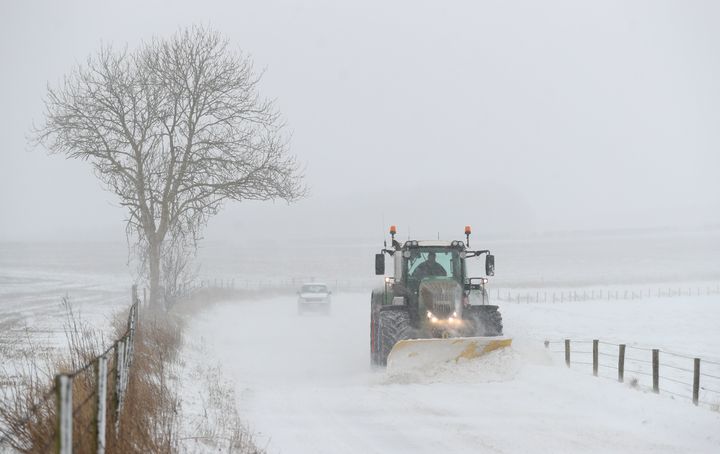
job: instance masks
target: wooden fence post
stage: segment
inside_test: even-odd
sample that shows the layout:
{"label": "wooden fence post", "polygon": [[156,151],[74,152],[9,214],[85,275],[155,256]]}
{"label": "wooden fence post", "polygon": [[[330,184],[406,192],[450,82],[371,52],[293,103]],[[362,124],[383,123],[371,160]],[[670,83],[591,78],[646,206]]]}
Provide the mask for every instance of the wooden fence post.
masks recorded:
{"label": "wooden fence post", "polygon": [[700,376],[700,358],[694,358],[694,363],[693,386],[693,397],[692,395],[693,404],[697,406],[699,401]]}
{"label": "wooden fence post", "polygon": [[653,388],[653,392],[659,393],[659,349],[652,349],[652,370]]}
{"label": "wooden fence post", "polygon": [[69,376],[60,374],[55,377],[56,385],[57,411],[56,421],[57,419],[57,437],[56,441],[58,454],[72,454],[72,422],[73,417],[72,400],[72,380]]}
{"label": "wooden fence post", "polygon": [[565,358],[566,366],[569,367],[570,367],[570,339],[565,339]]}
{"label": "wooden fence post", "polygon": [[619,344],[618,365],[618,382],[624,382],[624,374],[625,356],[626,344]]}
{"label": "wooden fence post", "polygon": [[96,367],[97,411],[95,421],[96,423],[95,428],[96,454],[105,454],[106,436],[106,422],[107,382],[107,355],[101,355],[96,362]]}
{"label": "wooden fence post", "polygon": [[115,348],[115,366],[116,370],[115,379],[115,389],[114,404],[116,435],[118,435],[119,431],[121,410],[123,402],[123,388],[125,359],[125,343],[124,339],[118,341]]}
{"label": "wooden fence post", "polygon": [[128,333],[125,352],[125,358],[127,366],[129,367],[131,363],[133,358],[134,348],[134,341],[137,322],[137,306],[133,305],[130,309],[128,324]]}
{"label": "wooden fence post", "polygon": [[598,375],[599,352],[599,340],[595,339],[593,341],[593,375],[597,377]]}

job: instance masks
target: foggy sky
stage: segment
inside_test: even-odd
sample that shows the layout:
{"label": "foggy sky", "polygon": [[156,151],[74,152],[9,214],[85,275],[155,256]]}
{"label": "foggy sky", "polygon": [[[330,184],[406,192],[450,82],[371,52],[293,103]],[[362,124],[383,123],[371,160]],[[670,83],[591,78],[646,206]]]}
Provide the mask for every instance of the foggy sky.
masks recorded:
{"label": "foggy sky", "polygon": [[275,99],[292,133],[291,150],[305,166],[311,196],[290,208],[284,203],[231,203],[210,223],[206,238],[342,235],[379,236],[391,222],[416,236],[459,233],[466,223],[485,233],[530,233],[559,230],[705,226],[720,223],[720,15],[718,2],[615,1],[587,2],[559,1],[339,2],[335,1],[151,2],[1,2],[0,15],[0,240],[123,239],[125,214],[113,194],[104,191],[86,163],[47,155],[43,149],[30,149],[25,138],[33,122],[41,122],[46,83],[53,85],[104,42],[133,47],[141,40],[170,34],[188,24],[211,25],[254,58],[258,70],[265,70],[261,88],[263,95]]}

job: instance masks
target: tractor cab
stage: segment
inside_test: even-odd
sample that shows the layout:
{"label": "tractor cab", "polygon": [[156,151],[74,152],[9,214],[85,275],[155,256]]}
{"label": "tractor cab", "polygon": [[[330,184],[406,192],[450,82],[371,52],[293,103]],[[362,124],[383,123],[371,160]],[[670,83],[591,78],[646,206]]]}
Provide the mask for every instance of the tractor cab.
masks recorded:
{"label": "tractor cab", "polygon": [[444,277],[456,280],[462,284],[465,273],[463,256],[464,244],[457,245],[456,242],[451,243],[438,241],[430,242],[407,241],[404,246],[399,258],[402,262],[400,267],[401,275],[410,287],[417,287],[422,279]]}
{"label": "tractor cab", "polygon": [[485,292],[486,277],[469,278],[466,263],[467,258],[477,257],[486,253],[485,271],[487,276],[494,276],[494,256],[487,250],[469,250],[469,238],[471,231],[468,225],[465,230],[466,241],[457,240],[451,241],[427,241],[409,240],[403,243],[395,240],[396,228],[392,225],[390,232],[392,239],[392,249],[384,248],[381,253],[376,255],[375,266],[377,275],[385,275],[385,254],[391,256],[393,260],[393,277],[386,278],[386,282],[390,284],[393,296],[410,298],[411,305],[417,302],[417,296],[423,282],[455,282],[467,296],[470,291],[478,291]]}

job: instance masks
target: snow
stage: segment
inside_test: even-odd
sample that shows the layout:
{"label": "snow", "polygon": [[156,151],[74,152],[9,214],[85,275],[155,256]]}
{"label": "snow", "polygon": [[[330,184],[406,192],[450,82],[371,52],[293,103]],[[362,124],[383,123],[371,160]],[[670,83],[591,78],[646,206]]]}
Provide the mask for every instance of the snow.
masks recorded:
{"label": "snow", "polygon": [[[553,277],[542,265],[541,254],[530,254],[533,260],[526,259],[524,247],[501,243],[492,248],[499,257],[506,250],[504,270],[515,274],[492,281],[491,298],[510,289],[511,294],[579,290],[564,285],[586,284],[607,290],[612,278],[595,279],[609,269],[624,278],[619,292],[644,290],[642,299],[531,304],[500,302],[507,334],[513,337],[513,347],[455,367],[443,366],[392,375],[369,368],[369,294],[333,293],[333,315],[297,315],[297,295],[250,301],[229,301],[192,316],[185,334],[184,410],[197,410],[199,416],[189,422],[203,427],[200,433],[217,434],[217,425],[231,420],[222,404],[208,417],[206,394],[209,389],[237,402],[239,413],[271,453],[363,453],[446,452],[553,453],[595,452],[720,453],[720,413],[707,405],[696,408],[687,399],[649,392],[647,377],[628,374],[625,385],[613,380],[613,371],[600,370],[602,378],[594,378],[579,351],[589,349],[589,344],[573,345],[573,368],[566,368],[557,343],[545,350],[543,340],[599,340],[642,348],[661,348],[661,378],[673,372],[664,367],[671,359],[670,352],[720,361],[720,295],[665,298],[646,297],[660,287],[717,287],[717,247],[696,246],[680,266],[673,260],[634,261],[598,259],[592,263],[552,260]],[[77,248],[62,248],[46,256],[5,244],[0,247],[0,320],[7,328],[2,337],[32,335],[33,341],[62,348],[64,340],[61,298],[68,293],[84,319],[96,326],[108,326],[113,312],[128,307],[130,289],[126,269],[118,264],[126,253],[100,250],[100,257],[78,249],[70,261],[66,256]],[[358,247],[325,265],[330,271],[314,271],[321,256],[283,255],[284,276],[301,276],[299,269],[311,269],[319,276],[343,278],[371,270],[372,251]],[[277,254],[256,255],[243,266],[261,275],[277,261]],[[668,276],[677,267],[693,279],[656,284],[645,276]],[[229,277],[245,276],[245,269],[234,262],[211,261]],[[687,389],[662,380],[660,386],[688,396]],[[601,352],[612,355],[614,347],[601,344]],[[703,371],[720,376],[709,364],[703,363]],[[713,403],[713,394],[701,393],[701,398]],[[632,378],[639,378],[638,390],[629,385]],[[13,358],[3,358],[7,370]],[[230,250],[228,256],[247,256]],[[681,245],[693,246],[692,237]],[[643,349],[633,355],[647,355]]]}
{"label": "snow", "polygon": [[369,294],[335,294],[332,316],[296,317],[293,297],[227,302],[196,316],[185,338],[207,345],[205,362],[221,362],[225,374],[234,381],[239,410],[271,453],[397,453],[474,452],[513,453],[614,452],[651,453],[720,452],[720,413],[673,398],[590,375],[590,371],[565,367],[561,356],[542,346],[544,338],[593,337],[720,357],[717,324],[720,307],[719,299],[705,298],[551,304],[503,304],[506,333],[514,338],[513,346],[473,362],[390,376],[369,366],[368,312]]}

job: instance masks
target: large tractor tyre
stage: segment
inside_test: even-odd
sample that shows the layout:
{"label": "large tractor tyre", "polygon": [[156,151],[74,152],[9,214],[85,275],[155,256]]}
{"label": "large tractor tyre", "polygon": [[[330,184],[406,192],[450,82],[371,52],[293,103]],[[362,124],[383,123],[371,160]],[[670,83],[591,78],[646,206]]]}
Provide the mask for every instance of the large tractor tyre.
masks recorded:
{"label": "large tractor tyre", "polygon": [[480,306],[472,306],[466,309],[466,319],[470,320],[473,331],[473,336],[501,336],[503,333],[503,325],[501,313],[498,310],[498,306],[492,305],[484,305]]}
{"label": "large tractor tyre", "polygon": [[379,312],[378,328],[380,341],[379,360],[380,365],[386,366],[388,357],[390,352],[397,342],[411,338],[412,332],[411,318],[409,312],[404,308],[397,308],[390,307]]}
{"label": "large tractor tyre", "polygon": [[379,352],[380,348],[380,340],[378,326],[380,310],[383,304],[384,293],[384,289],[377,289],[372,291],[371,302],[370,327],[370,347],[371,365],[376,366],[381,365]]}

